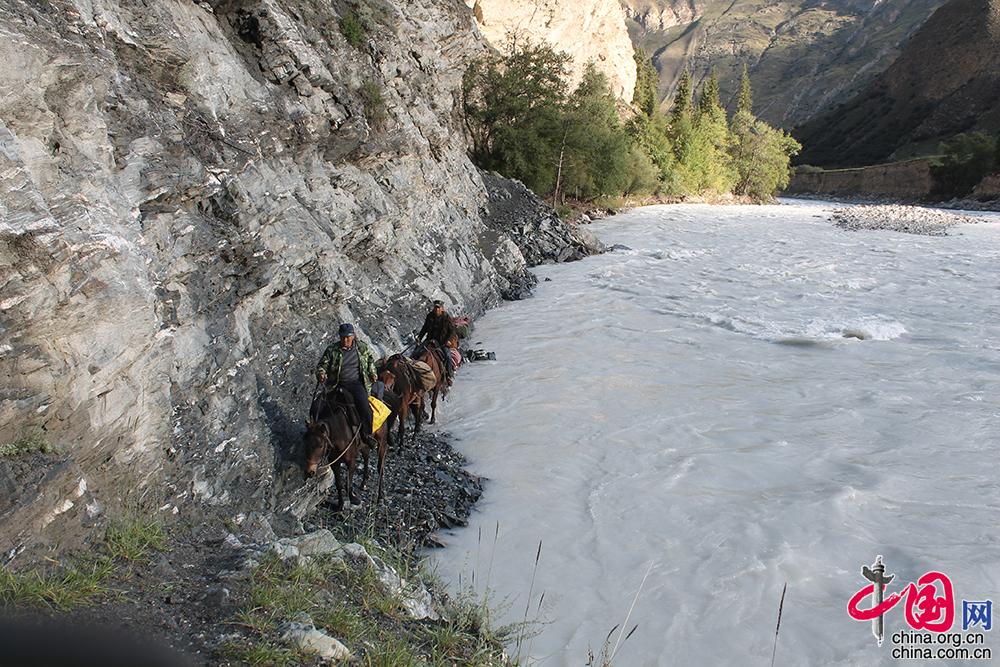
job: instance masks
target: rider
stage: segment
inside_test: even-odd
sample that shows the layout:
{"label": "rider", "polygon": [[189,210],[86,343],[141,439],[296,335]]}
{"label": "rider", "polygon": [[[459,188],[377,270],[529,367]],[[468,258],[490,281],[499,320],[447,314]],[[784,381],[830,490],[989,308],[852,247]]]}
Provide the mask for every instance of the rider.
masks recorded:
{"label": "rider", "polygon": [[453,373],[453,362],[447,348],[448,340],[456,334],[450,315],[444,309],[444,303],[440,300],[435,300],[431,311],[427,314],[422,328],[417,335],[417,341],[435,341],[444,358],[447,382],[451,386]]}
{"label": "rider", "polygon": [[372,444],[372,411],[368,398],[372,384],[376,379],[376,368],[373,356],[368,345],[360,340],[356,340],[353,326],[349,323],[344,323],[339,326],[339,341],[330,345],[325,351],[317,367],[317,380],[331,388],[339,385],[351,396],[361,422],[360,433],[366,442]]}

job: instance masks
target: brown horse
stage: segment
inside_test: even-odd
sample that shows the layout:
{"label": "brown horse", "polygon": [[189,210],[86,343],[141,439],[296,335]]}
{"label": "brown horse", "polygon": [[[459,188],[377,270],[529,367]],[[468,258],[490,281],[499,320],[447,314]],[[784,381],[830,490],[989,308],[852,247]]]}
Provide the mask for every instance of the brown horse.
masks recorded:
{"label": "brown horse", "polygon": [[[361,503],[353,487],[353,475],[357,468],[357,456],[360,451],[364,462],[361,489],[365,491],[370,467],[370,454],[369,447],[360,436],[354,423],[357,418],[351,397],[337,389],[333,391],[334,400],[330,401],[328,397],[320,395],[314,399],[304,440],[307,454],[306,477],[315,475],[321,462],[325,460],[331,463],[335,475],[338,497],[337,512],[343,508],[341,466],[342,462],[347,470],[346,488],[351,502],[356,505]],[[388,447],[389,419],[373,435],[377,445],[378,469],[379,477],[377,498],[382,501],[385,459]]]}
{"label": "brown horse", "polygon": [[380,371],[379,377],[390,391],[399,396],[398,421],[397,446],[402,447],[404,443],[406,418],[412,413],[414,420],[413,442],[420,429],[422,419],[424,398],[424,390],[415,370],[410,366],[409,361],[402,354],[394,354],[379,365]]}
{"label": "brown horse", "polygon": [[414,357],[416,360],[424,362],[432,369],[436,381],[434,386],[429,391],[431,399],[431,409],[430,424],[436,423],[436,408],[438,396],[447,396],[448,388],[445,370],[444,362],[438,354],[437,350],[442,354],[449,354],[447,349],[438,347],[433,342],[429,346],[425,346],[422,352]]}

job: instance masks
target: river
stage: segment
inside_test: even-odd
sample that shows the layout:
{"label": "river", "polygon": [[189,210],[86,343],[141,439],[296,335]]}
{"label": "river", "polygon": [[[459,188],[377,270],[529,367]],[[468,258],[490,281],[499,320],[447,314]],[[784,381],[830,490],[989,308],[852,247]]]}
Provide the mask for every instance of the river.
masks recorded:
{"label": "river", "polygon": [[[446,536],[449,546],[431,555],[440,575],[490,593],[506,621],[534,619],[543,592],[541,634],[520,647],[529,664],[584,666],[589,646],[598,651],[612,627],[623,622],[644,575],[649,572],[628,622],[639,629],[619,650],[615,665],[769,665],[782,586],[787,582],[776,665],[892,665],[890,634],[904,628],[903,602],[886,615],[886,645],[877,647],[869,625],[849,618],[846,603],[865,583],[860,568],[881,553],[899,588],[931,569],[950,575],[957,600],[1000,597],[997,454],[1000,420],[1000,224],[963,225],[942,238],[887,232],[844,232],[824,220],[822,204],[797,202],[766,207],[666,206],[643,208],[590,225],[603,242],[625,246],[585,261],[537,269],[541,281],[532,299],[507,303],[478,320],[473,342],[496,353],[497,361],[467,364],[441,414],[473,471],[491,479],[469,526]],[[540,540],[541,554],[532,586],[533,565]]]}

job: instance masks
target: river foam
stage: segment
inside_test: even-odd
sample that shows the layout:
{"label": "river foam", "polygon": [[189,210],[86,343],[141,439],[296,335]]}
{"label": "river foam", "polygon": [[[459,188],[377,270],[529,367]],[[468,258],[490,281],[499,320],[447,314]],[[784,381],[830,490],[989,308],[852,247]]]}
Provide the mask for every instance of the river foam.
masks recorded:
{"label": "river foam", "polygon": [[[644,208],[591,226],[615,251],[576,263],[542,268],[535,297],[490,311],[477,325],[474,339],[497,353],[497,361],[468,364],[440,414],[476,472],[491,478],[471,526],[447,536],[450,546],[432,556],[445,578],[491,589],[493,601],[508,600],[506,621],[534,618],[543,592],[543,633],[520,647],[534,665],[583,665],[614,625],[622,623],[647,568],[652,567],[629,623],[640,627],[619,652],[618,665],[769,664],[780,588],[788,582],[777,665],[895,664],[875,645],[868,626],[847,617],[846,601],[863,583],[860,568],[880,553],[902,582],[935,568],[952,574],[958,595],[988,597],[1000,589],[1000,539],[995,518],[1000,502],[994,469],[1000,420],[1000,228],[991,224],[954,228],[948,237],[932,238],[888,232],[843,232],[824,219],[820,204],[762,207],[677,206]],[[886,620],[889,630],[903,629],[901,613]],[[540,540],[543,549],[532,587],[533,562]]]}

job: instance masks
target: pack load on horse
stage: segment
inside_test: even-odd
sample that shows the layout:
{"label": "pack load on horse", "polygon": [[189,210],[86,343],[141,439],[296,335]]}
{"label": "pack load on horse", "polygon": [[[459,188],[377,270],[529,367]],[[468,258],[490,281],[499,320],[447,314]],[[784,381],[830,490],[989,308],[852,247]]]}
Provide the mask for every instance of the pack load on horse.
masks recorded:
{"label": "pack load on horse", "polygon": [[423,326],[416,336],[417,342],[423,344],[416,347],[412,357],[418,359],[423,355],[424,351],[429,349],[441,362],[445,375],[446,383],[449,387],[452,383],[454,368],[451,356],[447,351],[448,341],[457,335],[451,318],[445,310],[442,300],[435,300],[432,305],[432,309],[426,316]]}
{"label": "pack load on horse", "polygon": [[407,362],[414,369],[424,391],[429,391],[433,389],[437,383],[437,379],[430,365],[422,361],[414,359],[408,359]]}
{"label": "pack load on horse", "polygon": [[452,322],[454,332],[459,340],[463,340],[468,338],[471,331],[471,321],[469,317],[465,316],[453,317]]}

